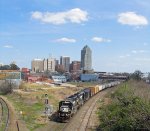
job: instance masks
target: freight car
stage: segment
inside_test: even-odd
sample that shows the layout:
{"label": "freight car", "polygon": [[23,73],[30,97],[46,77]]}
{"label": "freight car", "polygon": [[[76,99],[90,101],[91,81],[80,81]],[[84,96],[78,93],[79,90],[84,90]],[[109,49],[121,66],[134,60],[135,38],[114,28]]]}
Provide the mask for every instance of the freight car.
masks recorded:
{"label": "freight car", "polygon": [[120,84],[120,81],[114,81],[116,82],[112,82],[101,85],[97,85],[94,87],[87,88],[80,91],[66,98],[66,99],[59,102],[58,117],[58,119],[62,122],[67,122],[78,110],[86,101],[90,99],[90,97],[94,96],[94,95],[103,90],[117,85]]}

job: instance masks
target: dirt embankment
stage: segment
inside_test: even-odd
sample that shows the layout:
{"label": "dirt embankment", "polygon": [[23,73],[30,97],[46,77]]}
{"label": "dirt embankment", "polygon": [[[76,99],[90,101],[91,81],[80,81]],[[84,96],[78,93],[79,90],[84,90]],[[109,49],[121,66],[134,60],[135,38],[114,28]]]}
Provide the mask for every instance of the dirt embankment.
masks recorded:
{"label": "dirt embankment", "polygon": [[1,97],[5,100],[8,105],[10,113],[10,117],[9,122],[8,131],[18,131],[18,129],[21,131],[29,131],[26,126],[24,122],[20,120],[16,112],[14,107],[10,101],[8,101],[8,99],[6,97],[2,96],[0,96]]}

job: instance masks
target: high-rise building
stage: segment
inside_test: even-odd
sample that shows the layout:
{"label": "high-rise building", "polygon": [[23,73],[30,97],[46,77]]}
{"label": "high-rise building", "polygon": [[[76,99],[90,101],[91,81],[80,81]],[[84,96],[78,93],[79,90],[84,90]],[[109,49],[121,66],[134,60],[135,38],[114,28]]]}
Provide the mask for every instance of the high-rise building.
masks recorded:
{"label": "high-rise building", "polygon": [[43,70],[46,71],[54,72],[55,70],[55,58],[47,58],[49,59],[44,59],[43,62]]}
{"label": "high-rise building", "polygon": [[55,66],[59,65],[59,60],[55,60]]}
{"label": "high-rise building", "polygon": [[45,59],[43,61],[43,70],[46,71],[48,70],[48,61],[49,60]]}
{"label": "high-rise building", "polygon": [[79,61],[72,61],[70,68],[71,73],[72,72],[76,72],[80,70],[81,66],[81,62]]}
{"label": "high-rise building", "polygon": [[32,72],[42,72],[43,70],[43,60],[41,59],[33,59],[31,63]]}
{"label": "high-rise building", "polygon": [[58,72],[64,73],[65,72],[64,67],[65,66],[59,64],[55,66],[55,70]]}
{"label": "high-rise building", "polygon": [[66,56],[61,56],[60,59],[60,65],[63,65],[65,71],[69,72],[70,66],[70,57]]}
{"label": "high-rise building", "polygon": [[55,58],[48,58],[47,60],[48,66],[48,68],[47,66],[48,71],[53,72],[55,71]]}
{"label": "high-rise building", "polygon": [[90,48],[86,45],[87,46],[83,46],[85,47],[81,50],[81,69],[83,70],[87,70],[88,71],[92,70],[92,52]]}

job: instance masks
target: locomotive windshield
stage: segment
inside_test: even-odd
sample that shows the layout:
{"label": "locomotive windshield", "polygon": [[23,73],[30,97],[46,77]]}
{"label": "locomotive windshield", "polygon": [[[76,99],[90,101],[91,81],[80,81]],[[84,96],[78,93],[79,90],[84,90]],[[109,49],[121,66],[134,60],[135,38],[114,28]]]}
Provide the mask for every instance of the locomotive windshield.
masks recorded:
{"label": "locomotive windshield", "polygon": [[70,103],[62,103],[62,106],[66,106],[70,105]]}
{"label": "locomotive windshield", "polygon": [[59,104],[59,108],[63,106],[65,106],[71,109],[72,109],[72,103],[69,101],[61,101]]}

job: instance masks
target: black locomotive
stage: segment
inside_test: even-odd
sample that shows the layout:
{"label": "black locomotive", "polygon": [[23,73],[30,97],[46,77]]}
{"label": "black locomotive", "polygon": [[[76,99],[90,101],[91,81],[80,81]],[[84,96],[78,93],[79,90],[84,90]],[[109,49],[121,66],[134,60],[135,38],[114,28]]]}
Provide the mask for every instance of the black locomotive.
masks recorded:
{"label": "black locomotive", "polygon": [[66,98],[66,99],[59,102],[58,117],[58,119],[62,122],[67,122],[78,110],[86,101],[90,99],[90,97],[91,97],[96,94],[102,90],[106,89],[107,88],[112,87],[121,83],[118,81],[114,81],[116,82],[113,82],[101,85],[98,85],[94,87],[84,89]]}

